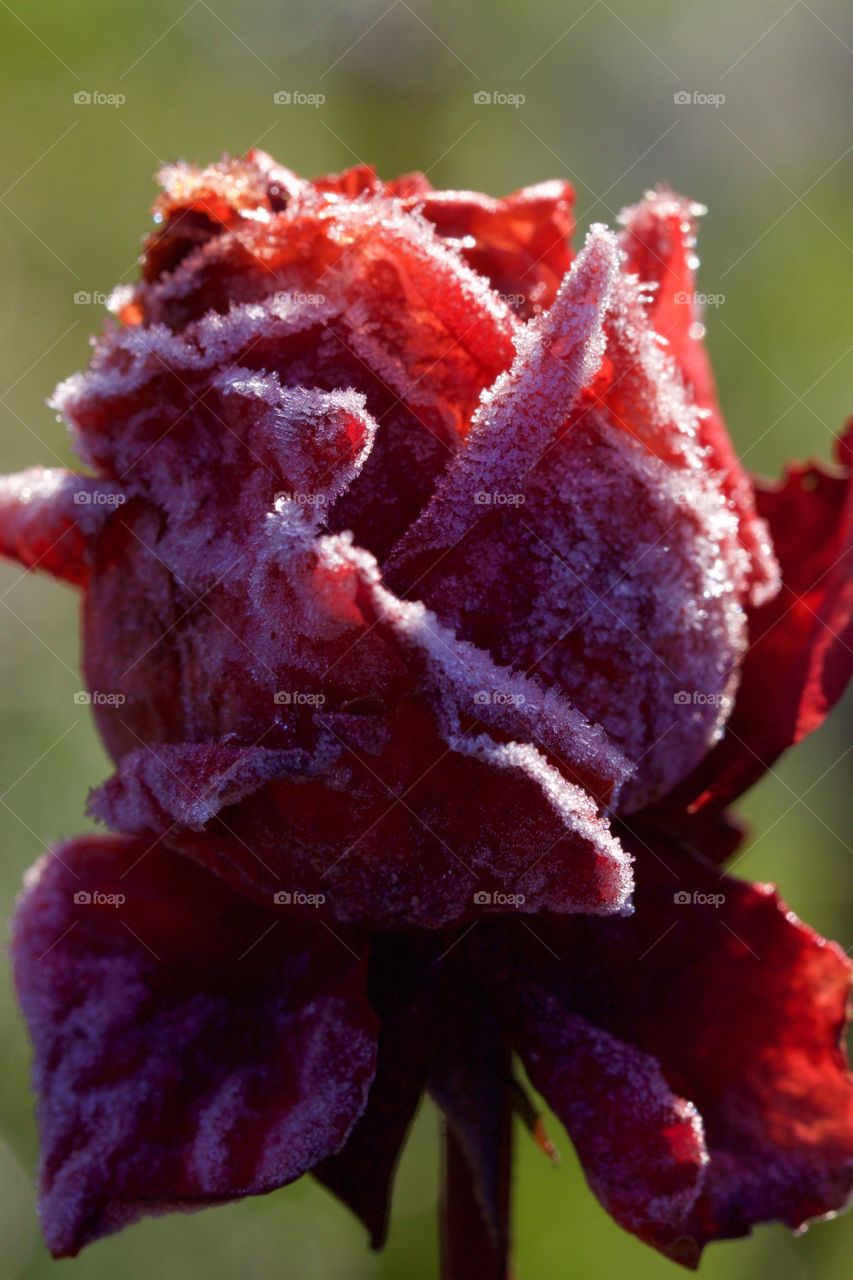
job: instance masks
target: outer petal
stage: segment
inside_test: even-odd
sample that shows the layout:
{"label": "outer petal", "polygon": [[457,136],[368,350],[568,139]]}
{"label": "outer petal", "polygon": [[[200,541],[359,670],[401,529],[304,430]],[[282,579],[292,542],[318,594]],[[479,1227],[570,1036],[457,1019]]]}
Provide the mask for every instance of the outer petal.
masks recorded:
{"label": "outer petal", "polygon": [[41,1210],[47,1244],[62,1257],[142,1216],[266,1192],[293,1180],[341,1147],[364,1106],[375,1063],[376,1019],[365,997],[363,968],[351,947],[295,919],[285,928],[271,915],[232,896],[214,879],[178,857],[137,842],[83,837],[68,843],[36,867],[17,911],[14,941],[16,981],[34,1043],[41,1140]]}
{"label": "outer petal", "polygon": [[719,408],[712,371],[703,339],[701,295],[697,293],[696,221],[705,209],[665,188],[659,188],[636,205],[623,211],[620,218],[625,228],[622,238],[629,271],[636,273],[644,285],[654,286],[646,304],[651,325],[665,339],[691,396],[703,414],[698,430],[699,441],[707,452],[707,464],[720,476],[720,482],[737,517],[740,541],[749,553],[752,590],[756,604],[774,594],[777,580],[775,565],[765,526],[757,519],[753,488],[737,457]]}
{"label": "outer petal", "polygon": [[36,467],[14,475],[0,477],[0,554],[16,559],[26,568],[36,568],[76,585],[82,585],[88,580],[94,539],[116,510],[127,498],[122,486],[110,480],[78,475],[58,469]]}
{"label": "outer petal", "polygon": [[[639,1234],[677,1260],[695,1267],[703,1246],[711,1240],[745,1235],[759,1222],[779,1220],[794,1228],[844,1207],[853,1186],[853,1083],[842,1048],[852,967],[840,950],[800,923],[767,886],[753,886],[722,876],[687,858],[675,846],[656,843],[655,851],[674,872],[670,876],[653,857],[643,855],[636,914],[628,921],[539,922],[537,931],[550,950],[524,939],[524,955],[505,960],[528,993],[549,993],[550,1025],[540,1024],[535,1068],[542,1087],[559,1104],[564,1084],[579,1109],[583,1098],[577,1079],[562,1078],[567,1043],[559,1030],[561,1018],[578,1017],[605,1037],[605,1058],[656,1062],[669,1091],[695,1106],[703,1126],[708,1158],[702,1189],[692,1205],[673,1201],[670,1215],[657,1216],[653,1230],[639,1229]],[[610,1130],[605,1148],[618,1176],[632,1158],[631,1122],[622,1132]],[[647,1106],[653,1108],[658,1086],[648,1085]],[[653,1129],[648,1141],[659,1142],[663,1133]],[[612,1036],[624,1047],[610,1052]],[[599,1086],[591,1080],[593,1108]],[[641,1076],[625,1082],[632,1090]]]}
{"label": "outer petal", "polygon": [[[720,743],[676,792],[656,807],[656,817],[664,824],[675,821],[690,826],[690,816],[715,814],[751,786],[784,750],[815,730],[842,695],[853,672],[853,488],[849,463],[832,473],[817,465],[792,466],[779,486],[761,485],[758,490],[759,511],[769,523],[782,572],[783,589],[772,601],[749,612],[749,647],[733,712]],[[840,441],[839,458],[844,459],[845,440]],[[853,442],[853,429],[848,429],[846,443]]]}
{"label": "outer petal", "polygon": [[527,992],[518,1043],[519,1051],[532,1080],[565,1125],[577,1149],[593,1191],[618,1223],[650,1243],[669,1240],[673,1224],[688,1219],[702,1188],[708,1160],[701,1120],[694,1106],[672,1092],[654,1058],[564,1010],[557,1001],[540,992]]}

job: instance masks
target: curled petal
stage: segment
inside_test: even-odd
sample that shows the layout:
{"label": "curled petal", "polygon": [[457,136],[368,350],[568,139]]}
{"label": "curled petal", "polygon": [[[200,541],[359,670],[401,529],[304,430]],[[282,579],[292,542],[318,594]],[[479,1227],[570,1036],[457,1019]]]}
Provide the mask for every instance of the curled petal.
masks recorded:
{"label": "curled petal", "polygon": [[0,477],[0,554],[16,559],[26,568],[35,568],[78,586],[85,585],[89,575],[93,542],[104,525],[127,498],[122,486],[109,480],[79,475],[61,470],[36,467],[15,475]]}
{"label": "curled petal", "polygon": [[[630,864],[609,829],[605,808],[627,775],[626,762],[603,735],[554,693],[495,665],[488,655],[462,643],[420,604],[402,602],[383,586],[374,560],[337,536],[307,546],[298,590],[308,594],[314,657],[325,625],[337,622],[328,668],[337,668],[320,703],[290,723],[306,744],[286,749],[221,740],[208,747],[191,743],[139,744],[122,754],[115,777],[93,797],[93,812],[121,831],[162,837],[268,904],[278,887],[324,893],[338,918],[373,924],[409,923],[431,928],[481,912],[483,901],[503,903],[509,893],[526,911],[623,910],[631,890]],[[363,639],[374,647],[373,677],[381,664],[388,673],[383,684],[365,683],[364,655],[355,656]],[[270,691],[266,709],[268,740],[285,736]],[[390,876],[386,850],[395,850]],[[114,711],[122,728],[123,706]]]}
{"label": "curled petal", "polygon": [[[89,374],[61,387],[55,404],[72,422],[83,455],[118,475],[139,467],[144,475],[169,452],[208,458],[217,425],[226,450],[223,477],[231,470],[227,435],[228,417],[210,397],[210,381],[238,366],[285,385],[361,391],[380,430],[364,472],[336,513],[333,528],[352,530],[360,542],[382,558],[423,507],[466,430],[480,395],[511,361],[517,321],[511,309],[422,218],[391,196],[371,201],[344,199],[304,184],[273,209],[267,196],[246,194],[267,188],[268,171],[246,177],[248,163],[243,161],[237,199],[232,168],[171,173],[169,191],[180,190],[173,230],[180,237],[187,200],[198,183],[206,204],[218,182],[231,213],[193,251],[177,253],[175,265],[146,278],[117,308],[127,328],[101,339]],[[199,422],[206,422],[204,451],[187,439]],[[167,227],[172,223],[168,191],[160,211]]]}
{"label": "curled petal", "polygon": [[14,938],[16,981],[35,1047],[35,1081],[41,1142],[41,1212],[48,1246],[56,1256],[74,1255],[85,1245],[147,1214],[196,1209],[222,1200],[263,1193],[291,1181],[341,1148],[364,1107],[375,1066],[376,1019],[364,993],[365,973],[353,938],[345,943],[294,920],[286,931],[273,916],[230,895],[218,882],[178,856],[136,841],[82,836],[47,856],[31,876],[16,915]]}

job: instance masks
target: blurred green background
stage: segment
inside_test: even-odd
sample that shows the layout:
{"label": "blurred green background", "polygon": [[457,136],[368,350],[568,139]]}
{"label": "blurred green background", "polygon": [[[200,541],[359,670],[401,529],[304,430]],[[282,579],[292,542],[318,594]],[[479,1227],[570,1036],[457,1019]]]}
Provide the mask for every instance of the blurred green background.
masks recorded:
{"label": "blurred green background", "polygon": [[[203,162],[259,144],[308,175],[368,160],[387,176],[412,167],[426,170],[434,184],[501,192],[551,176],[568,176],[577,187],[579,222],[605,220],[664,178],[709,206],[701,241],[701,290],[726,299],[706,319],[723,401],[737,444],[755,470],[775,474],[788,456],[830,455],[832,434],[851,407],[849,120],[853,32],[844,0],[672,3],[451,0],[304,0],[133,4],[119,0],[0,0],[3,132],[0,141],[0,397],[2,470],[71,460],[64,433],[43,403],[57,381],[87,362],[88,336],[102,325],[99,297],[134,274],[159,162],[176,156]],[[32,1183],[37,1148],[27,1081],[28,1047],[6,978],[0,1006],[0,1279],[38,1280],[60,1265],[81,1280],[326,1278],[435,1276],[436,1116],[423,1110],[401,1169],[390,1246],[381,1258],[368,1254],[359,1225],[309,1180],[271,1196],[194,1216],[143,1223],[67,1264],[52,1264],[37,1238]],[[0,888],[8,916],[22,873],[49,842],[85,829],[84,798],[109,770],[85,710],[72,700],[79,687],[76,603],[71,591],[0,565]],[[748,877],[778,881],[795,910],[846,948],[852,945],[848,708],[780,765],[744,806],[757,832],[737,870]],[[553,1124],[565,1162],[555,1173],[522,1136],[518,1161],[517,1258],[521,1280],[674,1277],[677,1271],[611,1224],[584,1184],[564,1134]],[[795,1240],[780,1228],[764,1228],[751,1240],[712,1247],[702,1268],[707,1280],[781,1277],[838,1280],[850,1274],[853,1216]],[[280,91],[325,95],[322,106],[274,104]],[[74,103],[78,93],[125,95],[121,106]],[[477,105],[476,93],[524,95],[524,103]],[[693,95],[725,95],[716,106]]]}

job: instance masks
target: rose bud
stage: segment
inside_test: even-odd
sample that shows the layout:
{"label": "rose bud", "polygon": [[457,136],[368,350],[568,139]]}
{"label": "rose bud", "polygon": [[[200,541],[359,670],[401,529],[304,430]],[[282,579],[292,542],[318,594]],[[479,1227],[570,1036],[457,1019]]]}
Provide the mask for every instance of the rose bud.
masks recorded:
{"label": "rose bud", "polygon": [[752,482],[737,460],[719,410],[693,304],[697,207],[662,188],[623,214],[620,234],[596,225],[573,256],[570,188],[549,182],[503,199],[435,190],[418,174],[383,183],[366,167],[310,182],[256,152],[239,162],[167,168],[138,284],[117,292],[90,366],[54,395],[89,475],[35,470],[0,481],[0,550],[81,588],[85,682],[115,772],[90,796],[90,812],[116,833],[68,842],[33,875],[18,911],[15,946],[19,990],[35,1043],[43,1152],[41,1205],[49,1247],[62,1256],[144,1214],[268,1191],[311,1169],[384,1239],[393,1169],[419,1096],[427,1088],[448,1118],[444,1274],[507,1274],[511,1113],[516,1109],[550,1150],[511,1064],[515,1052],[570,1133],[594,1190],[619,1223],[677,1260],[694,1266],[704,1244],[776,1217],[795,1227],[842,1207],[853,1181],[853,1095],[839,1044],[850,965],[769,894],[718,871],[741,837],[726,807],[837,702],[852,669],[849,441],[836,468],[793,469],[780,488]]}

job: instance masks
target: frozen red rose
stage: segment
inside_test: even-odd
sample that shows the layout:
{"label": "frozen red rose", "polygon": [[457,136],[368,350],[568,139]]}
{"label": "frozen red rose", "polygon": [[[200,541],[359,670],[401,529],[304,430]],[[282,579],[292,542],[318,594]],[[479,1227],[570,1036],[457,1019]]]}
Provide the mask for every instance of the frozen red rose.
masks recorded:
{"label": "frozen red rose", "polygon": [[[445,1270],[462,1273],[473,1255],[501,1276],[508,1252],[509,1114],[533,1114],[511,1070],[515,1052],[572,1136],[593,1188],[620,1224],[690,1266],[705,1243],[777,1217],[795,1227],[842,1206],[853,1182],[853,1094],[840,1046],[849,963],[768,896],[717,871],[739,838],[726,808],[789,745],[817,727],[845,687],[853,651],[849,447],[836,469],[794,469],[781,488],[754,484],[738,463],[722,420],[692,307],[696,207],[662,189],[624,213],[620,235],[596,226],[573,256],[570,188],[549,182],[503,199],[434,190],[417,174],[384,183],[365,167],[309,183],[257,152],[238,162],[167,169],[138,285],[117,292],[90,367],[55,393],[89,474],[34,470],[0,482],[0,548],[82,589],[84,674],[115,773],[90,796],[90,811],[117,834],[71,841],[37,871],[17,912],[17,984],[36,1047],[45,1237],[60,1256],[144,1214],[266,1191],[311,1170],[356,1210],[381,1242],[395,1162],[420,1093],[427,1088],[448,1116]],[[784,673],[782,697],[766,698],[768,670]],[[696,897],[688,926],[679,894]]]}

